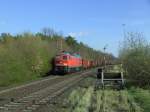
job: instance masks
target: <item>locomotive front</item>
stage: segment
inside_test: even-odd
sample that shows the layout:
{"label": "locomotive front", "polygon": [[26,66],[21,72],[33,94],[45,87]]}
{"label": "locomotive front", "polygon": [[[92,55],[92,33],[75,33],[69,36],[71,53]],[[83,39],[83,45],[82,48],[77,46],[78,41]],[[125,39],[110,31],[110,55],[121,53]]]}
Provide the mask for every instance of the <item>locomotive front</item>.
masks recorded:
{"label": "locomotive front", "polygon": [[70,54],[68,53],[62,53],[58,55],[55,57],[55,72],[58,73],[67,73],[68,71],[68,61]]}
{"label": "locomotive front", "polygon": [[80,56],[76,54],[71,54],[67,52],[62,52],[64,53],[61,53],[55,57],[55,72],[58,73],[69,73],[73,72],[80,71],[82,67],[82,60]]}

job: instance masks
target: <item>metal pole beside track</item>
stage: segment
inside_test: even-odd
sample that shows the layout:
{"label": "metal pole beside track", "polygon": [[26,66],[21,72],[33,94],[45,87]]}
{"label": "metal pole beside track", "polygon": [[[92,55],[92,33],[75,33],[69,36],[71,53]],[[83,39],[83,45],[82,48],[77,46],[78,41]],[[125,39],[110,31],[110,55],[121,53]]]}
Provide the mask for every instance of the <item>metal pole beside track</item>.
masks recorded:
{"label": "metal pole beside track", "polygon": [[104,88],[104,76],[103,69],[101,73],[101,78],[102,88]]}

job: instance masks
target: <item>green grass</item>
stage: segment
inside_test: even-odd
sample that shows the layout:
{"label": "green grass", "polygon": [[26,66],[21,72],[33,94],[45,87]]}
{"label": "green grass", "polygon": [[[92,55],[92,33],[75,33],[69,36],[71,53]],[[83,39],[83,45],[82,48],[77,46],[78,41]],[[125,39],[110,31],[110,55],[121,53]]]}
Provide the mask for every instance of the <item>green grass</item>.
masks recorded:
{"label": "green grass", "polygon": [[79,101],[75,108],[73,112],[87,112],[91,104],[91,99],[93,91],[93,88],[91,87],[89,87],[85,93],[85,95],[84,93],[81,99],[82,100],[77,100]]}
{"label": "green grass", "polygon": [[142,107],[141,106],[138,102],[137,103],[133,95],[134,94],[128,94],[130,93],[126,90],[119,91],[113,90],[100,90],[94,91],[93,87],[90,87],[82,90],[82,88],[75,90],[72,92],[69,98],[69,107],[71,112],[149,112],[144,110],[146,109]]}
{"label": "green grass", "polygon": [[70,111],[73,112],[87,112],[89,107],[90,107],[91,103],[91,98],[93,93],[93,89],[94,88],[90,87],[87,89],[83,88],[85,89],[77,88],[79,89],[75,90],[70,94],[69,99],[69,103]]}
{"label": "green grass", "polygon": [[129,92],[133,97],[138,104],[144,109],[144,112],[150,112],[150,91],[148,90],[140,89],[138,88],[134,89],[136,88],[131,88]]}

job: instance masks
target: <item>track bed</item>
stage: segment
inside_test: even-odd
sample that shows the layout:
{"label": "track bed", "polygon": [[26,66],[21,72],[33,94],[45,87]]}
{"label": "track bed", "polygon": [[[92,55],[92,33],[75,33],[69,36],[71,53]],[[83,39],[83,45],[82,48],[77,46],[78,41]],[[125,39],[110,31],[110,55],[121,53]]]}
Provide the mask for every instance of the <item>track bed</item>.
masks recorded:
{"label": "track bed", "polygon": [[92,73],[91,71],[85,71],[87,72],[82,72],[64,76],[57,76],[48,78],[40,81],[34,82],[30,84],[22,85],[24,86],[17,87],[10,89],[4,90],[0,92],[0,112],[30,112],[35,111],[43,105],[45,105],[57,96],[65,91],[69,88],[73,86],[79,81],[86,77]]}

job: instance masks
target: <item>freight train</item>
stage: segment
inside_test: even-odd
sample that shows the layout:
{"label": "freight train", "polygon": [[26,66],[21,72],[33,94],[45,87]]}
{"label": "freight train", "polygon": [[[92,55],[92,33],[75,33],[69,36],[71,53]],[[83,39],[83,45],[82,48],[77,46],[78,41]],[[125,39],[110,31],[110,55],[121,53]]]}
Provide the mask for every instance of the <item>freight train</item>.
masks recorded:
{"label": "freight train", "polygon": [[56,73],[66,73],[64,74],[69,73],[80,71],[84,69],[86,69],[98,66],[99,65],[103,62],[101,60],[101,62],[89,60],[83,59],[79,54],[75,53],[73,54],[72,52],[72,54],[68,52],[64,51],[62,52],[57,55],[56,55],[54,63],[55,68],[54,66],[55,72]]}

